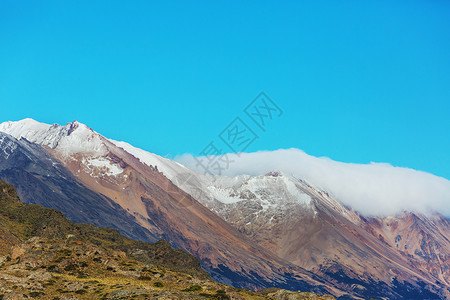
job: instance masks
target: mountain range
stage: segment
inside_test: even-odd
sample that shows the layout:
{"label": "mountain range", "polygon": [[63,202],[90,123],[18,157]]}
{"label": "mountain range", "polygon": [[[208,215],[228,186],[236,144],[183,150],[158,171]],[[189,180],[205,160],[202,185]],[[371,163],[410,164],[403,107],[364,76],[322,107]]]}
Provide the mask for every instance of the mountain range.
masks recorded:
{"label": "mountain range", "polygon": [[134,147],[129,144],[108,139],[97,133],[85,125],[75,121],[64,126],[43,124],[30,119],[0,124],[0,179],[14,185],[22,201],[60,210],[71,221],[115,229],[130,239],[153,243],[161,239],[169,241],[173,247],[185,250],[199,259],[202,267],[214,280],[237,287],[256,290],[273,287],[335,295],[338,299],[445,299],[450,297],[450,219],[436,211],[425,213],[410,210],[386,216],[362,214],[335,198],[332,193],[307,180],[276,170],[257,175],[223,176],[199,173],[179,163]]}

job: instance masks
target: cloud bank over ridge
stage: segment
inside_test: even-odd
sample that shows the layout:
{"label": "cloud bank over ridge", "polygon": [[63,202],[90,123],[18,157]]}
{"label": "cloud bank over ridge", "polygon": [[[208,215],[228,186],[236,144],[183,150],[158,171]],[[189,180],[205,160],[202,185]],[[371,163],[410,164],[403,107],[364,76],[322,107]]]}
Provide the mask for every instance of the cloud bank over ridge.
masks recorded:
{"label": "cloud bank over ridge", "polygon": [[[328,192],[340,202],[367,216],[386,216],[408,211],[423,213],[437,212],[450,218],[450,181],[432,174],[407,168],[397,167],[384,163],[359,164],[338,162],[324,157],[319,158],[309,155],[298,149],[291,148],[272,151],[263,151],[230,156],[232,161],[227,169],[222,171],[222,175],[233,176],[245,174],[252,175],[262,175],[274,170],[282,171],[284,173],[306,181],[311,184]],[[186,154],[174,159],[192,169],[201,172],[205,171],[196,166],[196,162],[191,154]]]}

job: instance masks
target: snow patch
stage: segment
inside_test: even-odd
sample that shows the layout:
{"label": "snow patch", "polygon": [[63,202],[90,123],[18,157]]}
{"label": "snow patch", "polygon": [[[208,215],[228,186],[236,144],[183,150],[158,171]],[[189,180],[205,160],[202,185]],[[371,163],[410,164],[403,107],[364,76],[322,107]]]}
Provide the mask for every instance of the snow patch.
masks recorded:
{"label": "snow patch", "polygon": [[0,145],[1,149],[5,155],[5,157],[7,160],[12,153],[17,149],[17,145],[11,141],[11,140],[4,136],[0,136]]}
{"label": "snow patch", "polygon": [[167,159],[157,155],[135,147],[125,142],[107,139],[116,146],[121,148],[138,159],[142,163],[146,164],[148,166],[157,166],[158,170],[164,174],[167,178],[171,179],[179,174],[184,173],[189,173],[193,172],[181,164],[177,162]]}
{"label": "snow patch", "polygon": [[104,157],[98,157],[94,158],[83,158],[82,162],[84,166],[88,169],[88,174],[89,172],[91,176],[95,177],[99,177],[100,176],[95,173],[99,173],[102,175],[112,176],[116,176],[122,174],[124,170],[119,166],[118,165],[113,163],[108,159]]}

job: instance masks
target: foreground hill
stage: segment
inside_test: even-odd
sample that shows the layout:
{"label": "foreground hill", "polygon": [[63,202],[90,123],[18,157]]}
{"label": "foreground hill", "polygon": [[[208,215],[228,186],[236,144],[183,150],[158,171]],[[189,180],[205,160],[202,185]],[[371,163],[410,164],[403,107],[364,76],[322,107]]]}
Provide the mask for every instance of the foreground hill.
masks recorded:
{"label": "foreground hill", "polygon": [[96,227],[92,225],[71,223],[58,211],[40,206],[20,202],[13,186],[0,181],[0,296],[4,299],[23,299],[27,297],[36,297],[46,299],[144,299],[151,298],[160,299],[282,299],[289,294],[297,299],[335,299],[330,296],[319,297],[308,293],[296,293],[275,289],[258,294],[245,290],[240,290],[212,281],[194,257],[181,250],[173,250],[168,243],[162,240],[154,244],[129,240],[114,230]]}

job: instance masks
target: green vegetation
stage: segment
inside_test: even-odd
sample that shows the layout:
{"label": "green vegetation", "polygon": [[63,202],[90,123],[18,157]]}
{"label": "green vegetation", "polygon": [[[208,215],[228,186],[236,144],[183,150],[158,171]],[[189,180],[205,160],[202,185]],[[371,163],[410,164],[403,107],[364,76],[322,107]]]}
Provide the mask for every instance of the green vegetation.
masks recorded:
{"label": "green vegetation", "polygon": [[201,291],[202,289],[203,288],[199,285],[193,285],[188,288],[183,291],[190,292]]}

